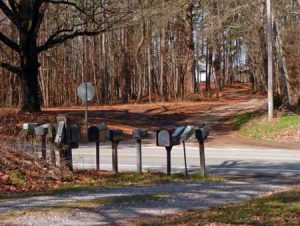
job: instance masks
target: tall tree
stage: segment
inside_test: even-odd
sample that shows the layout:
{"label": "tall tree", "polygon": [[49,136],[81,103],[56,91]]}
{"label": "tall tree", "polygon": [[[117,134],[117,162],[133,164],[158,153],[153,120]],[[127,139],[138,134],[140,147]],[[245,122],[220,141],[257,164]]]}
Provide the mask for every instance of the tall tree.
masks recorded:
{"label": "tall tree", "polygon": [[[63,0],[10,0],[4,1],[0,0],[0,10],[7,20],[14,25],[18,33],[18,38],[14,39],[4,32],[0,31],[0,41],[19,55],[19,63],[15,65],[10,62],[0,62],[0,66],[17,75],[21,81],[22,93],[22,111],[36,112],[41,110],[41,104],[39,92],[38,78],[39,72],[39,56],[42,52],[46,51],[78,36],[89,36],[96,35],[108,30],[115,24],[125,19],[130,14],[126,9],[126,5],[118,1],[92,0],[81,1]],[[44,43],[40,44],[38,42],[39,33],[44,20],[47,16],[52,20],[55,25]]]}

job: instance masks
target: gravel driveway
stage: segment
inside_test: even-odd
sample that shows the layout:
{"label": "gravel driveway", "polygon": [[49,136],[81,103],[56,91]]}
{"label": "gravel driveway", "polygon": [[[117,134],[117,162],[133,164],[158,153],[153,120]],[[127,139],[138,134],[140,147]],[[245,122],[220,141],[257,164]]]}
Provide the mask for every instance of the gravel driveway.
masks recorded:
{"label": "gravel driveway", "polygon": [[[0,213],[5,213],[11,211],[22,211],[23,213],[14,217],[0,221],[0,223],[7,225],[106,225],[119,225],[124,224],[135,218],[145,218],[158,216],[175,213],[186,210],[206,208],[250,199],[263,194],[287,188],[283,180],[276,178],[253,178],[222,182],[197,183],[179,184],[169,184],[133,187],[106,189],[90,192],[85,192],[73,193],[62,195],[26,198],[6,201],[0,203]],[[161,193],[168,194],[165,198],[159,199],[155,199],[144,202],[122,202],[114,204],[102,205],[90,208],[77,208],[59,211],[55,210],[55,208],[67,203],[80,200],[82,201],[121,196],[126,196],[150,194],[158,194]],[[48,212],[37,210],[42,207],[52,207]],[[30,208],[35,208],[31,211],[25,211]]]}

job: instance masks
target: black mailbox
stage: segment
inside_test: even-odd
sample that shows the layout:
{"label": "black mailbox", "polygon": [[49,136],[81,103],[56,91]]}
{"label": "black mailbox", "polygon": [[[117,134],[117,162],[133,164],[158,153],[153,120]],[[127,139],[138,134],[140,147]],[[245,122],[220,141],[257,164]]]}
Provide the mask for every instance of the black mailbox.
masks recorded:
{"label": "black mailbox", "polygon": [[99,142],[99,130],[97,126],[91,126],[88,130],[88,138],[89,142]]}
{"label": "black mailbox", "polygon": [[107,139],[108,130],[108,126],[104,124],[100,124],[98,127],[99,133],[99,142],[105,142]]}
{"label": "black mailbox", "polygon": [[43,124],[45,125],[41,125],[34,128],[34,132],[36,136],[45,136],[47,135],[49,131],[48,132],[49,128],[49,125],[47,124]]}
{"label": "black mailbox", "polygon": [[180,144],[181,136],[184,131],[186,127],[184,126],[180,126],[179,128],[178,126],[172,135],[171,139],[172,143],[172,146],[178,145]]}
{"label": "black mailbox", "polygon": [[197,140],[202,142],[206,140],[209,135],[209,129],[207,125],[204,125],[196,129],[196,139],[199,139]]}
{"label": "black mailbox", "polygon": [[139,129],[132,132],[132,134],[134,139],[140,140],[144,138],[147,138],[148,136],[148,130],[146,129]]}
{"label": "black mailbox", "polygon": [[118,142],[122,141],[124,137],[123,132],[122,130],[110,130],[108,136],[109,140],[112,142]]}
{"label": "black mailbox", "polygon": [[188,140],[192,137],[195,132],[194,127],[189,125],[185,127],[185,129],[181,135],[181,141],[185,141],[184,142]]}
{"label": "black mailbox", "polygon": [[69,128],[69,139],[68,143],[69,143],[71,149],[78,148],[79,148],[80,136],[80,127],[77,125],[71,125]]}

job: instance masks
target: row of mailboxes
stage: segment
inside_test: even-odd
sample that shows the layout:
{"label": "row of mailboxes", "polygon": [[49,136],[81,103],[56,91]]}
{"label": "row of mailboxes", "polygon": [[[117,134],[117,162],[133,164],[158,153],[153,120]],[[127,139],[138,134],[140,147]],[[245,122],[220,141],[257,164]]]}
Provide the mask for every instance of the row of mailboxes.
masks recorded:
{"label": "row of mailboxes", "polygon": [[[23,125],[23,129],[33,136],[39,136],[44,138],[50,137],[55,144],[59,147],[66,144],[69,150],[79,147],[80,137],[80,127],[76,125],[72,125],[68,126],[66,118],[62,117],[58,117],[57,124],[50,124],[28,123]],[[209,135],[209,130],[207,125],[204,125],[196,127],[188,125],[189,126],[182,126],[176,127],[172,126],[164,127],[156,131],[156,142],[157,146],[164,147],[168,150],[168,172],[170,172],[170,154],[172,147],[178,145],[179,145],[182,141],[185,147],[185,142],[194,135],[201,145]],[[96,126],[91,126],[88,130],[88,141],[97,143],[97,168],[99,168],[99,143],[104,142],[108,140],[112,142],[114,168],[116,172],[118,171],[117,166],[117,149],[119,142],[125,138],[122,130],[109,130],[107,125],[103,124]],[[132,136],[137,142],[137,148],[138,170],[140,173],[142,169],[141,165],[141,140],[148,137],[149,133],[147,129],[137,129],[132,132]]]}
{"label": "row of mailboxes", "polygon": [[[29,134],[35,136],[44,136],[55,137],[54,143],[58,144],[63,143],[64,138],[66,138],[66,144],[77,144],[73,146],[78,146],[80,139],[80,127],[77,125],[72,125],[66,128],[64,121],[59,121],[58,124],[49,124],[27,123],[23,125],[23,129],[28,131]],[[165,127],[157,131],[156,136],[157,146],[166,147],[174,146],[179,145],[181,141],[187,141],[195,132],[196,140],[203,141],[207,138],[209,134],[209,130],[207,125],[197,127],[189,126],[171,127],[173,126]],[[124,135],[122,130],[108,130],[107,125],[101,124],[97,126],[93,126],[88,129],[88,138],[90,142],[104,142],[108,140],[114,142],[119,142],[124,139]],[[133,139],[145,139],[148,135],[148,129],[139,129],[132,132]]]}

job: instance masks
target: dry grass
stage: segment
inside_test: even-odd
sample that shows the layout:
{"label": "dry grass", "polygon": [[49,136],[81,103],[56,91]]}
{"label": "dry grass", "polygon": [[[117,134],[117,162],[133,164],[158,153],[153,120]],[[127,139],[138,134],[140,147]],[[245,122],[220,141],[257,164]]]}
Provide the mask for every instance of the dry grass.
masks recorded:
{"label": "dry grass", "polygon": [[157,220],[139,223],[139,225],[152,225],[150,226],[158,225],[189,225],[296,225],[300,225],[300,187],[296,187],[289,191],[277,193],[266,197],[256,199],[238,204],[227,205],[217,208],[206,210],[195,210],[171,216],[163,217]]}

